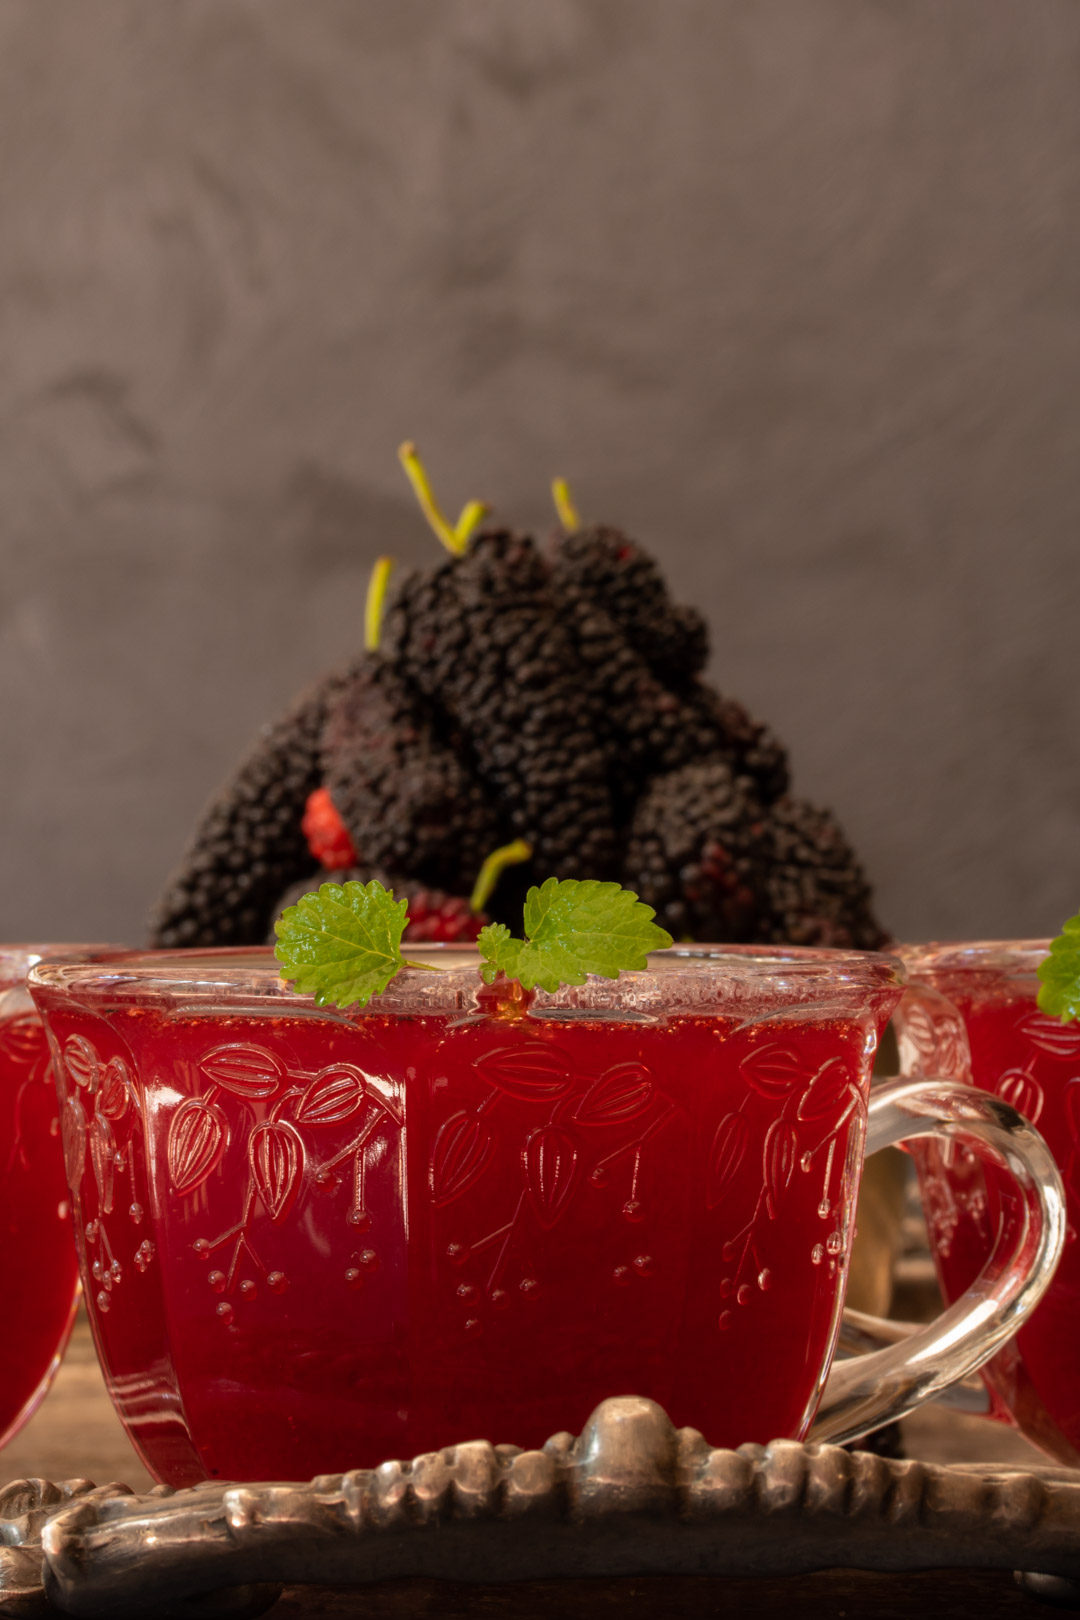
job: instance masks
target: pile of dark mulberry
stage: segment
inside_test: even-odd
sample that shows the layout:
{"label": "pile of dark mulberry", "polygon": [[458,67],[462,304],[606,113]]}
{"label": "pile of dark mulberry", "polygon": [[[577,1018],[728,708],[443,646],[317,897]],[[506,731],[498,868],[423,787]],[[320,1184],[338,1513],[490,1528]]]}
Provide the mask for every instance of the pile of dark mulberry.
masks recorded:
{"label": "pile of dark mulberry", "polygon": [[[153,917],[152,941],[159,946],[240,945],[265,942],[283,905],[327,878],[379,879],[409,897],[411,938],[473,938],[482,915],[518,926],[526,887],[549,876],[614,879],[636,890],[676,939],[877,948],[884,940],[859,863],[832,816],[790,795],[786,755],[768,729],[701,680],[709,649],[706,627],[696,611],[672,603],[658,565],[638,544],[614,528],[581,526],[563,497],[563,532],[546,542],[499,527],[472,528],[478,511],[471,505],[455,531],[434,508],[449,554],[432,568],[408,574],[369,620],[367,651],[317,684],[261,736],[204,816]],[[502,875],[476,899],[477,878],[493,851],[512,848],[514,863],[487,863]]]}

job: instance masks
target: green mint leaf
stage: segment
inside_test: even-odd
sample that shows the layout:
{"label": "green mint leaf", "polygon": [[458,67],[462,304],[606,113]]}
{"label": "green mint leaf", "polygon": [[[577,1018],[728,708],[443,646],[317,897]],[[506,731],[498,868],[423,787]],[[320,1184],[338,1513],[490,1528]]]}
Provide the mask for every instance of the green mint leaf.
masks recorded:
{"label": "green mint leaf", "polygon": [[487,983],[500,971],[525,987],[555,992],[563,985],[582,985],[589,974],[615,979],[624,970],[645,969],[649,951],[671,946],[671,936],[653,921],[655,913],[631,891],[609,881],[548,879],[541,887],[528,890],[524,914],[525,941],[514,939],[504,925],[487,925],[476,941],[486,965],[481,969]]}
{"label": "green mint leaf", "polygon": [[324,883],[317,892],[304,895],[277,920],[275,954],[283,977],[299,992],[313,995],[317,1005],[365,1006],[373,995],[381,993],[405,964],[399,945],[407,920],[407,900],[398,901],[375,879],[366,885],[352,880],[343,885]]}
{"label": "green mint leaf", "polygon": [[1061,934],[1052,941],[1049,954],[1037,967],[1037,976],[1041,982],[1037,998],[1038,1007],[1045,1013],[1060,1017],[1064,1023],[1080,1017],[1080,914],[1065,921]]}
{"label": "green mint leaf", "polygon": [[481,975],[485,983],[491,984],[500,971],[513,979],[517,975],[511,970],[516,966],[520,953],[524,948],[524,942],[513,939],[507,926],[500,923],[492,923],[482,928],[477,937],[477,947],[481,956]]}

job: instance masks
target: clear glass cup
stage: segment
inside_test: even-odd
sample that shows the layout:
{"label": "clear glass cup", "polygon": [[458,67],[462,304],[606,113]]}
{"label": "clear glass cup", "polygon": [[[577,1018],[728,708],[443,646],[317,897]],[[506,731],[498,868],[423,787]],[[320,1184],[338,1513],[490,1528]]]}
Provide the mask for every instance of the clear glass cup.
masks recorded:
{"label": "clear glass cup", "polygon": [[56,1090],[44,1028],[25,986],[29,968],[47,954],[85,955],[88,946],[0,945],[0,1294],[5,1306],[5,1327],[0,1339],[0,1447],[12,1438],[40,1403],[59,1363],[73,1323],[78,1297],[78,1270],[71,1215],[71,1203],[61,1151]]}
{"label": "clear glass cup", "polygon": [[[1080,1360],[1075,1345],[1080,1326],[1080,1163],[1080,1025],[1042,1014],[1037,1005],[1037,967],[1049,951],[1049,941],[983,941],[900,947],[912,983],[895,1016],[902,1070],[910,1076],[937,1075],[971,1084],[1011,1106],[1037,1126],[1053,1154],[1065,1182],[1067,1226],[1063,1256],[1047,1295],[1029,1321],[983,1370],[993,1415],[1015,1425],[1034,1443],[1070,1466],[1080,1465]],[[961,1148],[928,1143],[916,1155],[932,1251],[945,1297],[955,1298],[979,1268],[999,1227],[1019,1219],[999,1173]]]}
{"label": "clear glass cup", "polygon": [[[480,1436],[533,1446],[560,1429],[578,1430],[599,1400],[622,1392],[649,1396],[718,1445],[807,1434],[844,1439],[885,1422],[988,1357],[1042,1294],[1062,1241],[1060,1182],[1038,1134],[977,1092],[921,1085],[869,1089],[874,1048],[903,988],[900,966],[886,955],[790,949],[684,947],[654,955],[647,971],[546,994],[484,988],[473,949],[426,947],[411,953],[442,971],[404,972],[364,1010],[320,1009],[282,984],[269,951],[122,953],[89,965],[41,964],[30,978],[58,1063],[64,1133],[88,1307],[108,1385],[136,1446],[159,1479],[308,1477]],[[1009,1165],[1028,1220],[1024,1244],[995,1249],[973,1294],[911,1340],[833,1367],[861,1167],[868,1147],[935,1132]]]}

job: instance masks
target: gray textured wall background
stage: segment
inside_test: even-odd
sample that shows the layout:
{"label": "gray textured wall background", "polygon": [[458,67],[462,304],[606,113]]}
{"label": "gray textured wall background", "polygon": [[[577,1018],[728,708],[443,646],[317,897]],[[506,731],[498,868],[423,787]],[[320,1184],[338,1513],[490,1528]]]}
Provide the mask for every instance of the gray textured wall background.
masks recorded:
{"label": "gray textured wall background", "polygon": [[884,921],[904,936],[1044,932],[1080,903],[1080,694],[1075,645],[1080,499],[1080,10],[1073,0],[326,0],[1,0],[0,32],[0,937],[141,937],[143,917],[204,801],[262,720],[358,641],[367,571],[376,553],[433,554],[393,456],[399,438],[417,437],[448,506],[480,493],[520,522],[548,522],[546,479],[565,471],[586,514],[624,522],[660,554],[680,596],[703,604],[714,628],[713,678],[770,721],[792,749],[798,791],[836,807],[876,882]]}

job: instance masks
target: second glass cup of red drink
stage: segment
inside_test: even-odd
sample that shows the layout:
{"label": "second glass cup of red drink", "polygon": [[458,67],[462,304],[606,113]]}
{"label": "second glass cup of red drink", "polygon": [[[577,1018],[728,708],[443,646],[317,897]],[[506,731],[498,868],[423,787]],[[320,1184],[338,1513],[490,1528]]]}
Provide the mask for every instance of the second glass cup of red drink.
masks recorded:
{"label": "second glass cup of red drink", "polygon": [[[1080,1244],[1080,1023],[1064,1023],[1037,1008],[1037,967],[1049,952],[1049,941],[994,941],[902,947],[912,984],[895,1014],[902,1067],[911,1076],[932,1073],[972,1084],[1015,1108],[1038,1128],[1053,1153],[1065,1184],[1067,1231],[1062,1259],[1048,1293],[1030,1320],[983,1370],[994,1416],[1017,1425],[1030,1440],[1070,1466],[1080,1466]],[[998,1170],[961,1149],[922,1144],[916,1153],[932,1249],[946,1297],[955,1298],[979,1269],[1001,1224],[1014,1217],[1011,1195]]]}
{"label": "second glass cup of red drink", "polygon": [[27,971],[44,955],[57,952],[83,954],[87,947],[0,944],[0,1295],[4,1308],[4,1326],[0,1338],[0,1447],[19,1430],[43,1397],[59,1363],[74,1317],[78,1294],[78,1270],[68,1190],[59,1135],[57,1097],[44,1028],[25,986]]}
{"label": "second glass cup of red drink", "polygon": [[[1040,1297],[1061,1246],[1060,1184],[1038,1135],[975,1094],[918,1084],[869,1095],[875,1044],[903,989],[897,962],[871,953],[695,946],[656,953],[646,971],[548,994],[484,986],[472,950],[438,946],[414,953],[442,971],[404,972],[364,1009],[326,1010],[285,986],[269,951],[120,954],[88,966],[42,965],[31,981],[56,1054],[88,1307],[109,1388],[134,1441],[157,1477],[180,1486],[204,1477],[294,1478],[372,1464],[480,1436],[535,1447],[557,1430],[578,1430],[603,1397],[647,1395],[718,1445],[805,1435],[821,1402],[818,1433],[835,1438],[866,1431],[985,1359]],[[964,1133],[980,1153],[1008,1157],[1027,1220],[1025,1242],[991,1255],[973,1312],[966,1300],[917,1340],[838,1365],[821,1400],[837,1338],[870,1105],[872,1146],[927,1132]]]}

